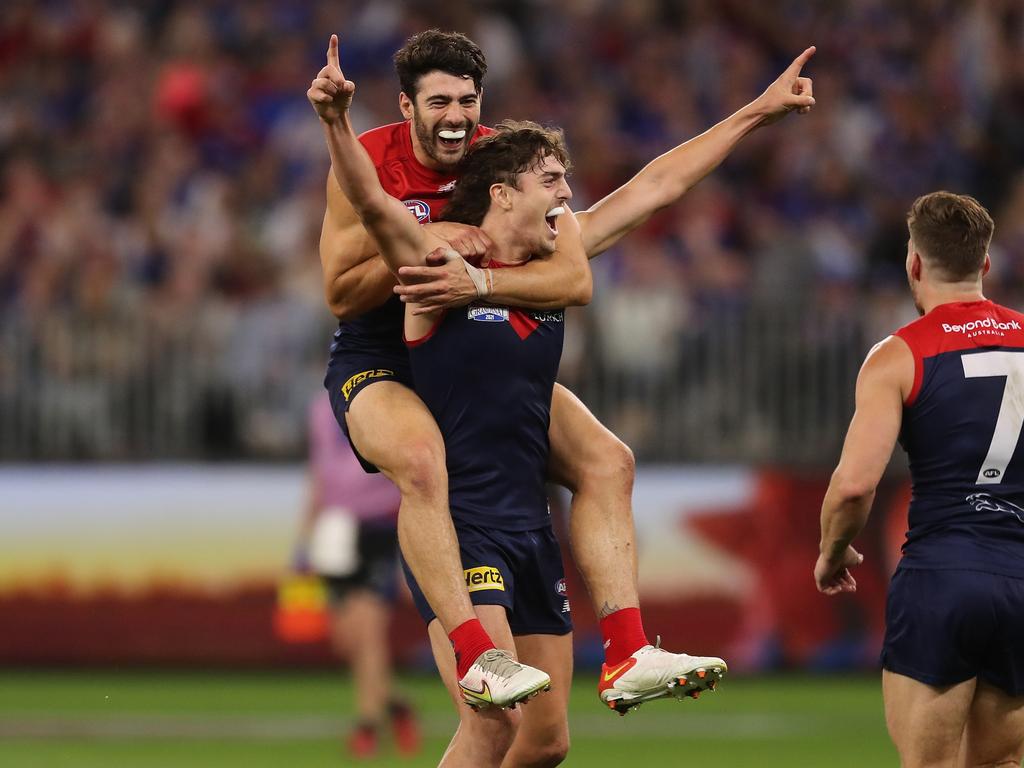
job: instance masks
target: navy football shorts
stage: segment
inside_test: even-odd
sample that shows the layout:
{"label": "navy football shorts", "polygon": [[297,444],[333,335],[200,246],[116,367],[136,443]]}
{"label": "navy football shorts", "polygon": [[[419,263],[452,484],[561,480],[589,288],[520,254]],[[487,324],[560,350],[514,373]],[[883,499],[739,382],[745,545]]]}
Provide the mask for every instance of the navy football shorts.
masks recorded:
{"label": "navy football shorts", "polygon": [[380,522],[360,521],[357,534],[356,553],[358,565],[353,573],[342,576],[321,574],[327,591],[329,602],[335,604],[341,602],[350,592],[360,590],[369,591],[390,602],[395,600],[397,593],[397,564],[398,548],[396,523],[392,520]]}
{"label": "navy football shorts", "polygon": [[934,686],[952,685],[976,677],[1013,696],[1024,695],[1024,579],[967,570],[934,570],[898,568],[891,581],[886,605],[886,633],[881,656],[882,665],[885,669]]}
{"label": "navy football shorts", "polygon": [[[351,445],[351,440],[346,419],[346,414],[355,396],[367,386],[378,381],[394,381],[412,389],[412,375],[407,353],[373,353],[346,351],[333,356],[327,370],[324,382],[336,420]],[[363,457],[353,444],[352,449],[366,473],[378,473],[379,469]]]}
{"label": "navy football shorts", "polygon": [[[465,580],[471,601],[475,605],[500,605],[506,608],[512,635],[542,634],[565,635],[573,630],[560,547],[551,527],[518,532],[501,531],[456,523]],[[402,566],[418,611],[427,624],[436,617],[403,558]]]}

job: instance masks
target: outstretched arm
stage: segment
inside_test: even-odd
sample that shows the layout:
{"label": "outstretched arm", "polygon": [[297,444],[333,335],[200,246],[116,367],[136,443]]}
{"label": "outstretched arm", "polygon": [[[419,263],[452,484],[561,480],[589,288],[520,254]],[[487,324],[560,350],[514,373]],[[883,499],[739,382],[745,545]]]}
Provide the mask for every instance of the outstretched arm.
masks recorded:
{"label": "outstretched arm", "polygon": [[848,569],[864,559],[850,545],[866,524],[877,486],[889,461],[899,433],[904,399],[913,385],[914,363],[910,349],[902,339],[892,336],[875,346],[868,355],[858,377],[855,412],[848,430],[839,464],[833,474],[822,505],[820,555],[813,571],[818,590],[829,595],[855,590],[857,585]]}
{"label": "outstretched arm", "polygon": [[356,85],[343,77],[338,58],[338,37],[332,34],[327,53],[327,64],[318,74],[306,94],[321,120],[331,157],[333,172],[341,190],[349,201],[366,230],[380,246],[381,253],[391,270],[396,270],[403,265],[422,264],[424,255],[438,243],[420,226],[401,201],[387,194],[381,185],[370,157],[358,139],[349,119],[349,108]]}
{"label": "outstretched arm", "polygon": [[704,133],[656,158],[628,182],[584,212],[578,214],[586,254],[592,258],[612,246],[621,238],[641,225],[656,212],[672,204],[721,163],[744,137],[757,128],[777,121],[792,111],[807,112],[814,104],[811,79],[800,75],[801,69],[817,50],[812,46],[805,50],[759,97]]}

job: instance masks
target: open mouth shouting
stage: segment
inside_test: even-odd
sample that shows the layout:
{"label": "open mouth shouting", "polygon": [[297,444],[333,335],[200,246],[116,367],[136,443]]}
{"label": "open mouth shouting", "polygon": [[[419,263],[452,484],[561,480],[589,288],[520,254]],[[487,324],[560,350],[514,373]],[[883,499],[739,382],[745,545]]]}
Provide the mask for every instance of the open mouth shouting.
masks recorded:
{"label": "open mouth shouting", "polygon": [[557,236],[558,232],[556,223],[557,217],[564,213],[565,210],[563,206],[556,206],[548,211],[545,215],[545,222],[551,232]]}

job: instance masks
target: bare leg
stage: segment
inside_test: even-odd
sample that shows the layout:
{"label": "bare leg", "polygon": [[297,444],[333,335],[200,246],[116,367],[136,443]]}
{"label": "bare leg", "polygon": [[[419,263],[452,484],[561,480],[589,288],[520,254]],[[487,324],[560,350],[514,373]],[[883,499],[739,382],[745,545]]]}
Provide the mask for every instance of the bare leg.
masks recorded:
{"label": "bare leg", "polygon": [[[498,768],[515,735],[521,719],[520,710],[483,709],[476,713],[463,702],[457,683],[454,653],[443,629],[436,620],[429,623],[428,632],[439,673],[458,713],[460,721],[453,738],[439,764],[439,768]],[[505,609],[499,605],[474,606],[476,614],[491,637],[500,648],[514,649],[514,642],[508,624]]]}
{"label": "bare leg", "polygon": [[631,506],[635,466],[632,452],[596,419],[576,396],[557,383],[553,394],[549,434],[551,453],[549,468],[552,479],[568,488],[573,494],[570,521],[570,541],[575,560],[585,582],[598,618],[602,618],[620,609],[639,607],[635,532]]}
{"label": "bare leg", "polygon": [[389,607],[380,597],[367,590],[357,590],[346,596],[332,614],[332,639],[337,649],[347,650],[355,683],[357,716],[359,721],[379,723],[383,720],[391,689],[391,671],[387,632],[390,615]]}
{"label": "bare leg", "polygon": [[1024,696],[1014,697],[979,679],[974,695],[961,745],[959,765],[963,768],[1019,768],[1024,757]]}
{"label": "bare leg", "polygon": [[935,687],[886,670],[883,674],[883,694],[888,730],[900,756],[902,768],[953,768],[956,764],[962,737],[976,689],[976,680],[972,679],[952,686]]}
{"label": "bare leg", "polygon": [[501,764],[502,768],[547,768],[561,764],[567,755],[569,747],[569,731],[567,715],[569,694],[571,689],[573,661],[572,634],[562,636],[552,635],[523,635],[515,637],[516,648],[521,662],[547,670],[551,677],[551,691],[524,704],[521,724],[512,745]]}
{"label": "bare leg", "polygon": [[465,585],[457,541],[449,510],[446,466],[443,439],[429,411],[412,390],[395,382],[383,381],[366,386],[351,403],[347,416],[347,422],[352,441],[364,458],[374,464],[395,483],[402,495],[398,524],[398,538],[403,555],[424,594],[447,633],[474,616]]}

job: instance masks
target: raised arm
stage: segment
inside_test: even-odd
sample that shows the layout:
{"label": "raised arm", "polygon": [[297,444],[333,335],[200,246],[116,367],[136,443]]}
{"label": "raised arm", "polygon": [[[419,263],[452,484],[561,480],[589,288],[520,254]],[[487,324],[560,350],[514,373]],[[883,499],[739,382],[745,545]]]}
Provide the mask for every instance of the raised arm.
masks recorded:
{"label": "raised arm", "polygon": [[829,595],[856,589],[856,583],[848,569],[863,559],[850,545],[866,524],[877,486],[889,461],[900,430],[904,400],[913,385],[914,363],[910,349],[902,339],[892,336],[874,347],[867,357],[857,379],[855,412],[848,430],[839,463],[833,474],[822,505],[820,555],[813,572],[819,590]]}
{"label": "raised arm", "polygon": [[438,240],[422,229],[402,202],[387,194],[381,185],[370,157],[358,139],[349,120],[349,109],[356,84],[345,79],[338,60],[338,37],[332,34],[327,53],[327,64],[318,74],[307,94],[322,123],[332,162],[332,170],[341,190],[370,235],[376,240],[386,263],[393,271],[404,265],[422,264],[426,253],[438,244]]}
{"label": "raised arm", "polygon": [[744,137],[756,128],[775,122],[792,111],[807,112],[814,104],[811,79],[801,76],[801,69],[816,51],[813,46],[808,48],[756,99],[705,132],[653,160],[628,182],[577,216],[582,230],[584,247],[588,256],[592,258],[612,246],[621,238],[641,225],[656,212],[672,204],[721,163]]}

